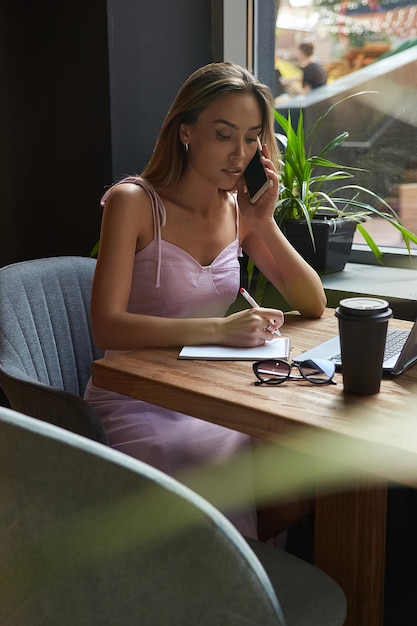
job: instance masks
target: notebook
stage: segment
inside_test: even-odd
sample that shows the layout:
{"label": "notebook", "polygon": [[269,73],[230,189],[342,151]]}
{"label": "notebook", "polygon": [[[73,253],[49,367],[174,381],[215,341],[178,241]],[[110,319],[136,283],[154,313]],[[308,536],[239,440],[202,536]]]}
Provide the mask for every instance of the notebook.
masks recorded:
{"label": "notebook", "polygon": [[260,346],[251,348],[244,348],[215,345],[185,346],[182,348],[178,356],[179,359],[223,360],[247,360],[276,359],[278,358],[287,359],[290,353],[290,338],[281,336],[273,339]]}
{"label": "notebook", "polygon": [[[392,329],[388,328],[387,334],[383,367],[384,372],[394,375],[398,375],[402,373],[417,361],[417,319],[411,330]],[[341,361],[339,335],[321,344],[294,357],[293,360],[298,362],[312,358],[321,358],[335,362],[336,367],[340,368],[342,364]]]}

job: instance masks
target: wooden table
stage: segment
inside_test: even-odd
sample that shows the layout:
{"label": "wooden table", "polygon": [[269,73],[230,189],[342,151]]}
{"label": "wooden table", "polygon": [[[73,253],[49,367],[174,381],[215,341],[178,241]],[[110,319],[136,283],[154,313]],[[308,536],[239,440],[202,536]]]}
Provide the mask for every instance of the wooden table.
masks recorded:
{"label": "wooden table", "polygon": [[[383,611],[387,481],[392,480],[412,485],[417,474],[417,433],[415,403],[417,391],[417,367],[413,367],[398,378],[383,378],[380,394],[365,397],[344,395],[341,374],[335,374],[336,386],[316,386],[309,383],[289,381],[277,387],[255,386],[251,362],[223,362],[178,360],[178,349],[148,349],[116,354],[97,361],[93,365],[93,383],[99,386],[222,425],[312,456],[317,464],[317,490],[315,528],[315,563],[338,580],[345,592],[348,604],[348,618],[346,624],[354,626],[380,626],[383,621]],[[295,314],[287,314],[283,333],[290,337],[294,355],[337,334],[337,320],[332,309],[328,309],[320,320],[306,320]],[[390,325],[403,328],[412,327],[409,322],[391,320]]]}

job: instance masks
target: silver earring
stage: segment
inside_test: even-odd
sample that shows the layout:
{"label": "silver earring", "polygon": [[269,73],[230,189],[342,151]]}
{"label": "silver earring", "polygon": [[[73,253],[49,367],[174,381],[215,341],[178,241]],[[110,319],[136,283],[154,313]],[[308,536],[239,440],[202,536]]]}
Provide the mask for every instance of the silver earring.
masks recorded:
{"label": "silver earring", "polygon": [[187,153],[189,149],[189,147],[188,143],[185,143],[183,144],[185,152]]}

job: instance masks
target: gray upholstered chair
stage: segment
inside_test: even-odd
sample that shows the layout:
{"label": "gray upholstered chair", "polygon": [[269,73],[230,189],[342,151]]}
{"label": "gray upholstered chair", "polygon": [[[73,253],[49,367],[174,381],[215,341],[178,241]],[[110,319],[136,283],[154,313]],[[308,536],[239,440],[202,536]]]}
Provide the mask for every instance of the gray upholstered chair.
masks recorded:
{"label": "gray upholstered chair", "polygon": [[334,581],[313,566],[277,549],[253,542],[249,545],[221,513],[190,489],[156,469],[106,446],[3,407],[0,411],[0,599],[0,623],[6,626],[117,626],[231,626],[235,625],[256,626],[342,626],[346,611],[344,595]]}
{"label": "gray upholstered chair", "polygon": [[61,256],[20,262],[0,268],[0,386],[13,409],[58,425],[106,444],[108,439],[100,420],[92,407],[81,398],[90,375],[92,361],[103,356],[103,352],[95,347],[92,337],[90,319],[90,298],[92,282],[96,260],[87,257]]}

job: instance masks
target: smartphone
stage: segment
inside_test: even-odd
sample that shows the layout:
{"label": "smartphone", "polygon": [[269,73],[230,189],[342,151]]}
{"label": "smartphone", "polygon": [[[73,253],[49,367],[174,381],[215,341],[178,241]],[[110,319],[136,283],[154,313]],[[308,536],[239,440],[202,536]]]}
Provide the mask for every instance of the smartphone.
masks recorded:
{"label": "smartphone", "polygon": [[267,189],[269,185],[269,180],[265,172],[265,170],[260,160],[261,154],[261,144],[258,137],[258,146],[254,156],[243,173],[243,176],[247,192],[251,203],[255,203]]}

